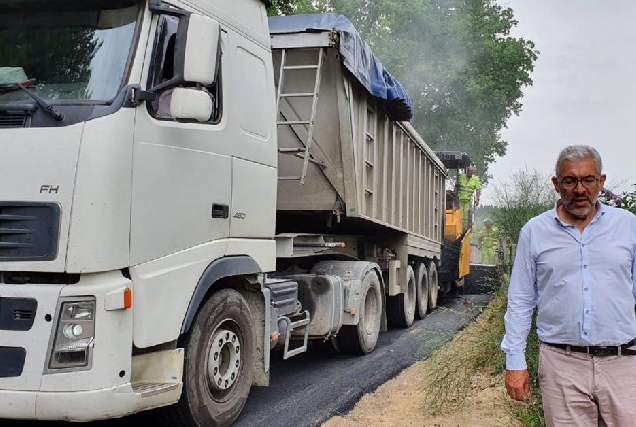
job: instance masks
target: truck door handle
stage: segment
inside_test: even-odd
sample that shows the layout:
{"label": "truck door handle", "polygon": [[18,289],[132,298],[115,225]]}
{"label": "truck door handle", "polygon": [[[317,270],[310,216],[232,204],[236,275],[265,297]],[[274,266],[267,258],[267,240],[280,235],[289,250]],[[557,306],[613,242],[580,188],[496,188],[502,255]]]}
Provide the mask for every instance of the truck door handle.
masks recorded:
{"label": "truck door handle", "polygon": [[229,205],[219,204],[214,203],[212,207],[212,218],[220,218],[225,219],[229,218]]}

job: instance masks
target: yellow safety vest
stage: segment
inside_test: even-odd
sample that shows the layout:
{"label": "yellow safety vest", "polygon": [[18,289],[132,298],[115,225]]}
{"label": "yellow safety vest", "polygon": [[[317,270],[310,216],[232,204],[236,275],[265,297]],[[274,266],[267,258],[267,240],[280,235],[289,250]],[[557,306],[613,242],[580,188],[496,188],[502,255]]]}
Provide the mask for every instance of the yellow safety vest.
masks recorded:
{"label": "yellow safety vest", "polygon": [[459,188],[458,193],[458,197],[460,201],[470,201],[472,197],[474,192],[481,189],[481,184],[478,177],[474,174],[468,181],[465,174],[461,174],[458,180]]}

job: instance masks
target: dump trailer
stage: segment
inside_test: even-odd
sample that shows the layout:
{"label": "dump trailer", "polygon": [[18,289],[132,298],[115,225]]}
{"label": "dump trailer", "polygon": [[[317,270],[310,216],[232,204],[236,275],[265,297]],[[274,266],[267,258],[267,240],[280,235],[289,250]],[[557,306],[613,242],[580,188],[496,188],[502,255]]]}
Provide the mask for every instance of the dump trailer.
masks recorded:
{"label": "dump trailer", "polygon": [[[469,221],[465,222],[455,185],[450,185],[454,188],[446,188],[446,205],[444,231],[444,242],[442,250],[442,256],[439,271],[440,291],[445,294],[459,292],[463,290],[466,277],[470,274],[471,243],[474,224],[474,213],[472,208],[468,215]],[[451,151],[439,151],[435,153],[442,162],[453,179],[452,183],[456,183],[460,173],[466,169],[471,163],[470,157],[465,152]]]}
{"label": "dump trailer", "polygon": [[[438,272],[443,235],[444,193],[446,170],[440,161],[406,120],[411,117],[408,96],[395,90],[402,87],[385,71],[374,77],[373,72],[382,66],[359,37],[350,22],[344,16],[327,14],[270,18],[278,110],[278,170],[277,225],[279,246],[293,247],[295,241],[300,249],[286,260],[278,259],[283,264],[306,258],[309,253],[302,242],[304,233],[325,234],[327,239],[342,243],[342,247],[320,248],[313,254],[339,253],[353,259],[373,262],[381,267],[387,300],[387,319],[389,324],[409,326],[415,316],[422,317],[437,304]],[[373,89],[384,85],[386,90],[373,96]]]}
{"label": "dump trailer", "polygon": [[272,351],[287,359],[308,350],[311,339],[360,356],[374,350],[380,331],[391,325],[406,327],[436,307],[443,235],[446,168],[408,123],[413,109],[404,89],[379,62],[346,18],[332,14],[266,19],[266,0],[46,0],[13,0],[4,4],[0,22],[0,40],[6,48],[0,54],[0,161],[0,419],[87,421],[119,417],[153,408],[172,425],[200,426],[229,425],[239,416],[252,386],[268,386]]}

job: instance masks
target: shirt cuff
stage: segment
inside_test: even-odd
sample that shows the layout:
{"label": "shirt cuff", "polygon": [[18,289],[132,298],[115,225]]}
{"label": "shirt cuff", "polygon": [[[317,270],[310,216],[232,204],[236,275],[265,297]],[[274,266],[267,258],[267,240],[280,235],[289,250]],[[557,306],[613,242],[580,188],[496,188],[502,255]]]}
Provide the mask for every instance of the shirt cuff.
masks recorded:
{"label": "shirt cuff", "polygon": [[506,370],[527,370],[527,365],[524,352],[519,354],[506,354]]}

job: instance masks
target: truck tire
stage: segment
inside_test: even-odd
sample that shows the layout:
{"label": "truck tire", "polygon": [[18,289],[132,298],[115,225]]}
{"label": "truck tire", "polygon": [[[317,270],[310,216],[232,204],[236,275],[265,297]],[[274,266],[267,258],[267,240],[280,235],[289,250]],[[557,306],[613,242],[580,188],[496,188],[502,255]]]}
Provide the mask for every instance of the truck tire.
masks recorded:
{"label": "truck tire", "polygon": [[439,278],[435,262],[431,261],[428,266],[429,288],[428,311],[431,312],[437,307],[439,292]]}
{"label": "truck tire", "polygon": [[253,321],[248,304],[240,293],[232,289],[223,289],[209,298],[200,309],[196,316],[193,324],[185,339],[186,354],[185,358],[182,396],[177,404],[165,409],[172,410],[171,425],[194,426],[230,426],[239,415],[247,399],[253,381],[256,337]]}
{"label": "truck tire", "polygon": [[424,263],[417,263],[415,271],[416,285],[416,306],[415,315],[417,319],[423,319],[427,315],[428,311],[429,285],[428,272]]}
{"label": "truck tire", "polygon": [[415,274],[410,264],[407,268],[407,292],[387,298],[387,319],[390,325],[395,327],[406,328],[412,325],[415,316],[417,297]]}
{"label": "truck tire", "polygon": [[379,279],[374,270],[372,270],[367,272],[362,281],[362,303],[359,310],[359,321],[357,325],[348,325],[342,326],[336,337],[336,341],[334,347],[337,351],[350,354],[367,354],[374,350],[377,342],[381,326],[382,308],[382,291]]}

